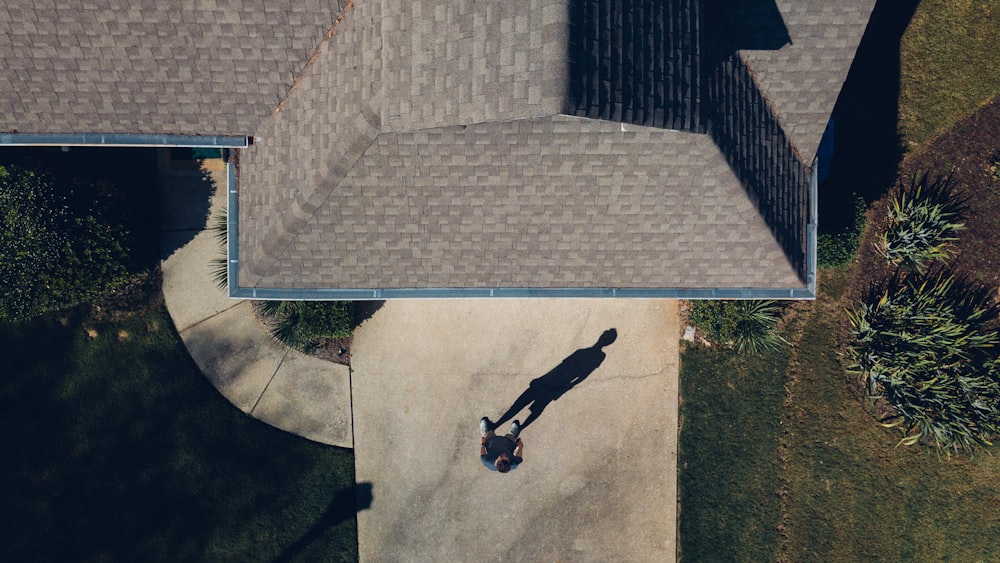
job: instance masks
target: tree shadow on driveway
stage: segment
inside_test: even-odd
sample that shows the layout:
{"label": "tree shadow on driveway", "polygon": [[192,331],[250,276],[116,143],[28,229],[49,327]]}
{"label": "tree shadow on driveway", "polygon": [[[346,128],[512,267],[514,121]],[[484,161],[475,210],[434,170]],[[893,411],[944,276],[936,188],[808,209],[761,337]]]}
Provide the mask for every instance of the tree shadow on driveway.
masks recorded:
{"label": "tree shadow on driveway", "polygon": [[557,366],[545,374],[531,381],[527,390],[522,393],[495,424],[498,426],[511,419],[526,407],[530,409],[530,414],[520,427],[526,428],[541,415],[546,407],[589,376],[604,360],[606,356],[602,349],[615,341],[617,337],[617,329],[611,328],[603,333],[593,347],[577,350],[565,359]]}

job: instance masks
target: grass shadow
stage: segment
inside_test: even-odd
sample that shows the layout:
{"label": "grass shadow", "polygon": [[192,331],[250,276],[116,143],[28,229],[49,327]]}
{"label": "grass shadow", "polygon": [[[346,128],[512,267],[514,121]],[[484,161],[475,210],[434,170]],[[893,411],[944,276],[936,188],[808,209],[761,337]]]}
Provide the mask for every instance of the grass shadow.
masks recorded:
{"label": "grass shadow", "polygon": [[[0,506],[0,560],[119,560],[164,561],[191,560],[270,560],[296,541],[324,511],[323,492],[353,486],[353,455],[343,450],[312,443],[249,418],[222,398],[197,369],[178,338],[164,309],[160,306],[117,323],[98,322],[84,315],[77,319],[52,317],[21,325],[0,327],[0,347],[9,352],[0,357],[0,398],[9,406],[0,413],[0,422],[8,431],[0,479],[4,501]],[[355,559],[356,555],[356,523],[350,518],[332,524],[303,551],[305,557]]]}
{"label": "grass shadow", "polygon": [[832,114],[835,127],[833,159],[829,175],[819,188],[820,233],[840,233],[852,227],[854,215],[854,195],[860,195],[869,203],[878,199],[891,187],[903,154],[901,140],[898,133],[900,78],[900,41],[917,7],[918,0],[881,0],[876,5]]}
{"label": "grass shadow", "polygon": [[309,546],[322,536],[326,531],[355,516],[358,511],[369,509],[374,499],[372,482],[362,482],[353,487],[342,489],[334,494],[324,513],[306,533],[293,544],[288,547],[275,559],[273,563],[280,563],[292,561],[297,557]]}

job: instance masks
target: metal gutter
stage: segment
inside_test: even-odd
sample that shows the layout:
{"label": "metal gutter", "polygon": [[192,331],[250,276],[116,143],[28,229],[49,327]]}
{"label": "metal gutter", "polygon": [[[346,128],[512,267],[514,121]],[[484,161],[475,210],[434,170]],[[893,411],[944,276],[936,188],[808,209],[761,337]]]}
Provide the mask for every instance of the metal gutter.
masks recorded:
{"label": "metal gutter", "polygon": [[202,148],[246,148],[250,143],[247,136],[164,135],[148,134],[110,134],[90,133],[56,134],[6,133],[0,133],[0,145],[15,146],[94,146],[117,147],[179,147]]}
{"label": "metal gutter", "polygon": [[239,298],[238,291],[238,281],[239,265],[238,261],[239,243],[239,234],[238,219],[239,215],[238,202],[238,190],[235,163],[230,159],[227,163],[227,183],[226,187],[227,199],[227,287],[230,298]]}
{"label": "metal gutter", "polygon": [[[814,292],[806,288],[773,289],[769,288],[672,288],[657,289],[637,288],[425,288],[357,289],[291,289],[234,287],[232,276],[230,280],[229,297],[239,299],[274,300],[348,300],[353,301],[401,299],[486,298],[625,298],[706,300],[711,299],[744,299],[806,300],[814,298]],[[238,264],[230,258],[230,276]]]}
{"label": "metal gutter", "polygon": [[809,207],[809,216],[806,228],[806,275],[807,291],[812,295],[807,299],[815,299],[817,294],[817,263],[818,259],[817,252],[818,222],[818,155],[813,160],[810,179],[808,199]]}

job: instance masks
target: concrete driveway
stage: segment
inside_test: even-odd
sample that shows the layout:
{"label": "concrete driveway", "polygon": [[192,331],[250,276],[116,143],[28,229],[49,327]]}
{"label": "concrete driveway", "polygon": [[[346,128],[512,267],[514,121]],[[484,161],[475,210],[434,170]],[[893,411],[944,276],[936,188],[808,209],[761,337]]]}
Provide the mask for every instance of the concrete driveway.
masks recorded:
{"label": "concrete driveway", "polygon": [[[678,342],[677,310],[673,300],[473,300],[388,302],[357,330],[354,340],[352,386],[357,482],[371,482],[374,499],[370,509],[358,513],[361,561],[671,561],[675,560]],[[602,351],[607,355],[588,377],[546,407],[524,432],[524,464],[508,474],[490,472],[480,464],[478,419],[485,414],[495,420],[528,388],[530,381],[549,372],[576,351],[593,346],[605,329],[616,328],[619,338]],[[524,421],[530,412],[526,409],[516,417]]]}

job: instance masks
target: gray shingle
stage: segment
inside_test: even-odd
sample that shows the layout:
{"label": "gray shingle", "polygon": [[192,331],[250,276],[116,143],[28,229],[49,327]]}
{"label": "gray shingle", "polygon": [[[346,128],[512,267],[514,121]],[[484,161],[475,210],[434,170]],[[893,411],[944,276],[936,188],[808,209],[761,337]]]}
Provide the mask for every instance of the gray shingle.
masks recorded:
{"label": "gray shingle", "polygon": [[[577,118],[558,116],[532,119],[530,128],[522,121],[492,122],[467,127],[380,134],[346,177],[318,185],[320,208],[269,259],[242,265],[241,279],[254,279],[254,287],[677,287],[802,287],[802,281],[709,136],[633,126]],[[464,149],[472,144],[480,149],[471,153]],[[667,151],[676,158],[663,159]]]}
{"label": "gray shingle", "polygon": [[[0,130],[39,133],[69,133],[252,134],[262,119],[272,112],[341,9],[337,0],[308,0],[282,4],[260,0],[185,3],[110,1],[100,8],[85,0],[42,2],[35,0],[6,0],[0,8],[0,21],[7,22],[0,36],[4,81],[0,81]],[[112,91],[118,96],[110,100],[99,93]]]}
{"label": "gray shingle", "polygon": [[[702,10],[709,0],[535,0],[528,2],[361,0],[305,0],[292,5],[262,0],[202,0],[195,5],[144,1],[10,0],[0,7],[0,131],[121,133],[254,134],[257,142],[240,156],[240,282],[245,286],[302,288],[349,287],[802,287],[808,168],[875,1],[780,0],[761,22],[747,21],[741,52],[709,49],[713,22]],[[575,44],[570,10],[586,5],[594,34]],[[562,112],[701,132],[714,119],[707,135],[558,116]],[[581,53],[595,56],[581,77],[570,72]],[[662,48],[662,56],[645,56],[650,45]]]}
{"label": "gray shingle", "polygon": [[754,76],[761,91],[770,103],[778,120],[792,144],[800,154],[804,164],[810,166],[875,4],[875,0],[775,0],[792,42],[776,50],[747,50],[741,52],[741,56]]}
{"label": "gray shingle", "polygon": [[374,2],[356,5],[337,27],[278,111],[260,127],[254,145],[243,153],[240,197],[241,247],[247,250],[244,265],[265,269],[305,224],[324,199],[331,196],[326,186],[336,186],[344,178],[378,134],[380,101],[378,79],[381,37],[380,30],[380,5]]}
{"label": "gray shingle", "polygon": [[[478,2],[474,0],[435,0],[416,2],[405,0],[387,0],[383,5],[381,87],[383,128],[387,131],[402,131],[554,114],[561,111],[565,94],[567,66],[567,44],[565,32],[568,16],[565,0],[543,0],[531,2]],[[532,92],[526,84],[540,85],[540,90]]]}

